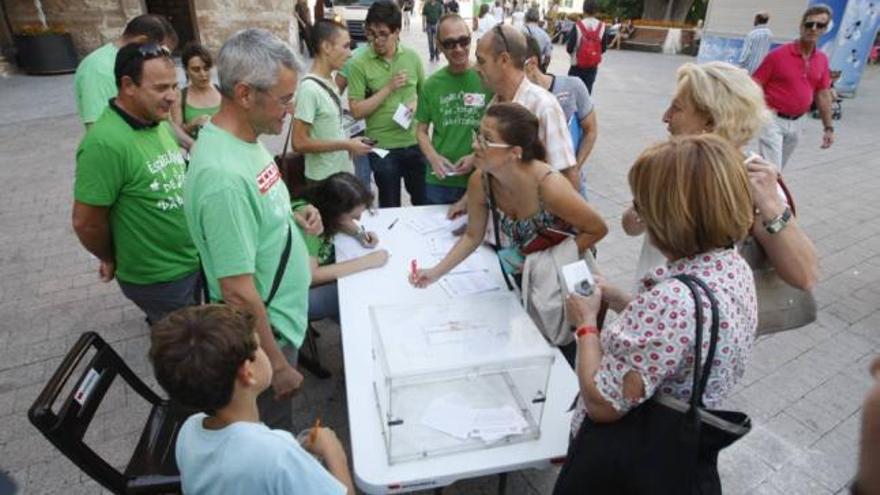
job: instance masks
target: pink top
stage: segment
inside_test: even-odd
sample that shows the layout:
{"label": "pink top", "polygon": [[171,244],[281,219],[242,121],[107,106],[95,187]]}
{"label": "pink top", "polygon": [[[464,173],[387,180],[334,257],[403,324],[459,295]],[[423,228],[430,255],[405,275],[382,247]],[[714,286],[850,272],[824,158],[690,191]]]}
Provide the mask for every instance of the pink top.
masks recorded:
{"label": "pink top", "polygon": [[831,84],[829,64],[827,56],[817,48],[806,60],[802,55],[797,40],[779,47],[770,52],[752,76],[764,90],[766,103],[774,111],[790,116],[798,116],[809,111],[817,91],[830,88]]}
{"label": "pink top", "polygon": [[[743,375],[755,336],[758,313],[753,274],[749,266],[735,249],[717,250],[658,266],[642,280],[638,295],[614,321],[600,335],[603,357],[594,381],[602,396],[619,412],[625,412],[659,392],[685,400],[690,398],[693,376],[693,340],[695,336],[694,299],[686,285],[673,277],[680,274],[688,274],[698,277],[710,287],[718,302],[720,324],[716,354],[703,397],[706,407],[715,408],[729,394],[738,379]],[[630,370],[640,374],[645,387],[645,398],[632,403],[623,397],[623,378]],[[703,357],[705,361],[710,339],[711,313],[708,297],[700,290],[703,308]],[[580,396],[572,422],[572,436],[576,433],[587,412]]]}

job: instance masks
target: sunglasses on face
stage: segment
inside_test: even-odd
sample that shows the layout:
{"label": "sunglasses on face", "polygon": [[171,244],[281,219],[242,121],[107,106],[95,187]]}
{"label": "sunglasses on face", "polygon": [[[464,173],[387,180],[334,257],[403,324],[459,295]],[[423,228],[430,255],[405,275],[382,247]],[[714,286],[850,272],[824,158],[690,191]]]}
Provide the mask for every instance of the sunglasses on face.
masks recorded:
{"label": "sunglasses on face", "polygon": [[808,21],[810,22],[804,22],[803,26],[807,29],[813,30],[814,29],[822,30],[826,28],[828,25],[827,21],[826,23],[825,23],[813,21]]}
{"label": "sunglasses on face", "polygon": [[460,46],[462,48],[469,48],[471,41],[471,36],[462,36],[462,37],[451,39],[453,38],[443,40],[439,42],[442,48],[449,50],[453,49],[457,46]]}

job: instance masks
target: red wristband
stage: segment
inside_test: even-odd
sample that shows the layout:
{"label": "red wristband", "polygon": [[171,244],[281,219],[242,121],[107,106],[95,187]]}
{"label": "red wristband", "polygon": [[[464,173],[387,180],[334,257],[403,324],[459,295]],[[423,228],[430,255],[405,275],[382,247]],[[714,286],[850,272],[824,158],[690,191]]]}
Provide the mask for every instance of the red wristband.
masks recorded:
{"label": "red wristband", "polygon": [[595,326],[590,326],[584,325],[586,326],[581,326],[576,329],[575,334],[578,339],[585,335],[590,334],[594,334],[598,336],[600,330]]}

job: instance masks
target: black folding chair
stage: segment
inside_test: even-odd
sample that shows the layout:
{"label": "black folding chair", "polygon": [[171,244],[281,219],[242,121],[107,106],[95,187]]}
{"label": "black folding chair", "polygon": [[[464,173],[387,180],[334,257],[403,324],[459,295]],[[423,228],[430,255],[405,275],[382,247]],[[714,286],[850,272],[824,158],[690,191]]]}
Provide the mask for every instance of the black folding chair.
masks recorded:
{"label": "black folding chair", "polygon": [[[83,334],[65,358],[28,412],[29,419],[55,447],[87,474],[109,490],[119,494],[166,493],[181,493],[180,480],[174,454],[177,433],[183,421],[194,412],[172,404],[156,395],[124,362],[118,354],[96,333],[88,332]],[[117,470],[84,443],[83,438],[101,402],[117,375],[152,406],[138,443],[124,472]],[[57,415],[52,409],[74,372],[92,348],[96,352],[60,405]]]}

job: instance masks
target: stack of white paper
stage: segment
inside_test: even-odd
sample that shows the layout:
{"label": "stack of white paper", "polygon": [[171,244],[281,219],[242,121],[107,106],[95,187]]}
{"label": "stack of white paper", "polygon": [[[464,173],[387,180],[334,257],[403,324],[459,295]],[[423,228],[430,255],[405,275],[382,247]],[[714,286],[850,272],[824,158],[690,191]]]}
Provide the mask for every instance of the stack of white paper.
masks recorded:
{"label": "stack of white paper", "polygon": [[457,238],[450,236],[437,236],[428,238],[427,242],[429,251],[433,255],[445,256],[450,251],[457,241]]}
{"label": "stack of white paper", "polygon": [[501,287],[492,276],[486,271],[475,271],[477,272],[457,273],[452,273],[448,274],[441,279],[439,283],[450,297],[458,297],[472,295],[496,290]]}
{"label": "stack of white paper", "polygon": [[479,439],[487,443],[491,443],[510,435],[522,434],[529,425],[519,412],[510,406],[495,408],[480,409],[472,408],[464,404],[462,399],[454,394],[436,399],[430,404],[421,420],[423,425],[463,440],[470,439]]}

